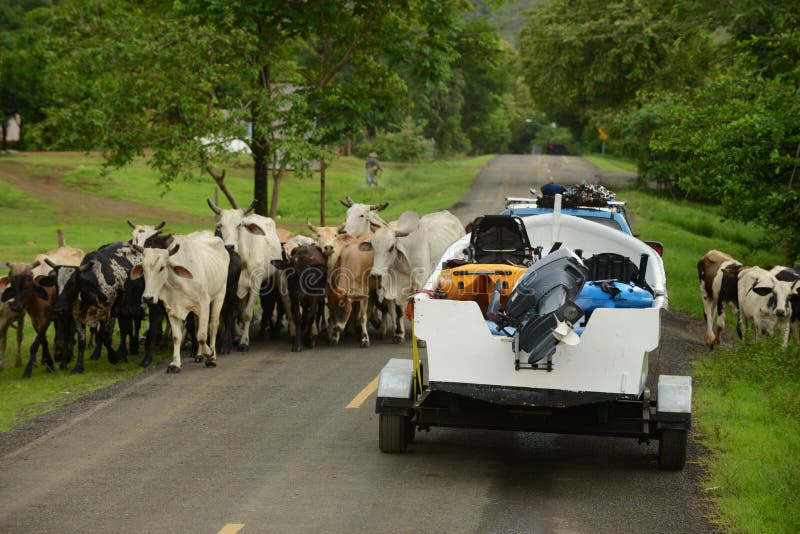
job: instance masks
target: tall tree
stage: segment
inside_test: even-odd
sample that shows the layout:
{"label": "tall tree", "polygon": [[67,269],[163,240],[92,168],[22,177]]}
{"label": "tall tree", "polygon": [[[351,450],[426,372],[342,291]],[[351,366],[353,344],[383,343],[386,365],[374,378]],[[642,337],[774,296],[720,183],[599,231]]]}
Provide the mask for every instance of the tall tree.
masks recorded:
{"label": "tall tree", "polygon": [[[322,154],[319,148],[364,124],[363,110],[371,109],[391,85],[402,88],[404,81],[392,74],[393,61],[415,62],[428,74],[447,69],[448,45],[436,36],[435,29],[451,24],[460,2],[427,0],[405,1],[346,1],[185,0],[181,2],[101,0],[69,0],[57,9],[41,14],[39,21],[46,32],[45,46],[54,54],[50,72],[58,102],[50,109],[44,134],[55,141],[102,149],[111,165],[122,165],[145,152],[167,181],[198,168],[205,170],[223,187],[224,169],[231,157],[225,149],[234,138],[247,142],[254,161],[254,193],[257,213],[268,214],[268,180],[272,175],[274,196],[270,212],[276,214],[280,181],[287,169],[306,170]],[[368,73],[380,73],[392,82],[366,83]],[[85,125],[78,134],[71,124]],[[348,75],[358,84],[347,84]]]}

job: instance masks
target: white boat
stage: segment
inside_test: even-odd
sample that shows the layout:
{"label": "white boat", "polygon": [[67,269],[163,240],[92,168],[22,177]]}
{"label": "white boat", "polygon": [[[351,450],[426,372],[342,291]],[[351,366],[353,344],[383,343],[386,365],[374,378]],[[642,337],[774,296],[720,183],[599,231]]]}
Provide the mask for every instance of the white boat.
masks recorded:
{"label": "white boat", "polygon": [[553,214],[526,217],[500,216],[485,219],[498,228],[479,228],[450,246],[422,290],[413,297],[413,333],[427,343],[427,369],[421,368],[415,344],[412,360],[391,360],[381,373],[376,410],[380,415],[379,440],[383,452],[403,452],[418,427],[449,426],[621,436],[659,440],[659,465],[676,470],[684,466],[687,434],[691,423],[691,377],[659,376],[655,396],[648,390],[648,357],[659,345],[661,313],[668,303],[665,269],[659,253],[638,239],[600,224],[561,213],[558,197]]}

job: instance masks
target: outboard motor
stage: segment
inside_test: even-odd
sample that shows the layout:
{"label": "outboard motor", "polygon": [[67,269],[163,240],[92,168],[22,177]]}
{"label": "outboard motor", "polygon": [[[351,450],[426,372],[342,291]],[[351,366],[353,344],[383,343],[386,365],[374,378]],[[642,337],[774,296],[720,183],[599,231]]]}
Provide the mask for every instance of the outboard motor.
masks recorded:
{"label": "outboard motor", "polygon": [[547,358],[546,370],[552,370],[552,357],[559,341],[570,342],[577,337],[570,329],[583,315],[583,310],[573,302],[584,285],[588,272],[580,259],[566,247],[562,247],[538,261],[524,273],[508,300],[505,310],[495,320],[500,328],[514,327],[513,344],[517,370],[526,365],[536,369],[540,360]]}

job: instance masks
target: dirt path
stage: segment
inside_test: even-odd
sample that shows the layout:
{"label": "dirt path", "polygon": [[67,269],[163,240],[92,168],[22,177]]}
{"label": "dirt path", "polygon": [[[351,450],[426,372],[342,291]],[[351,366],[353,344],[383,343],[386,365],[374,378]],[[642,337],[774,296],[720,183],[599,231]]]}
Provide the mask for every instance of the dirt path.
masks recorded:
{"label": "dirt path", "polygon": [[24,163],[0,159],[0,179],[42,202],[54,206],[56,215],[60,218],[68,219],[74,217],[79,217],[90,211],[95,216],[111,218],[117,217],[145,221],[167,220],[173,222],[198,222],[198,216],[177,211],[165,209],[134,202],[109,198],[88,194],[67,186],[63,182],[63,172],[70,169],[55,167],[52,172],[45,174],[32,174],[26,170]]}

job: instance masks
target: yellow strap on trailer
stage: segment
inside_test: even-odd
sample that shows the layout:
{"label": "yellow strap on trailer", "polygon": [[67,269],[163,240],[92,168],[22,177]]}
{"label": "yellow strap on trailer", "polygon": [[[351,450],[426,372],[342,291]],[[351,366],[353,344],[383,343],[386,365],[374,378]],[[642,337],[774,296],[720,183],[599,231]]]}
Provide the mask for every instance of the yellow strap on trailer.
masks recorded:
{"label": "yellow strap on trailer", "polygon": [[414,382],[413,400],[416,400],[419,395],[422,391],[422,380],[419,355],[418,342],[414,332],[414,319],[413,308],[412,306],[411,317],[412,352],[413,356]]}

